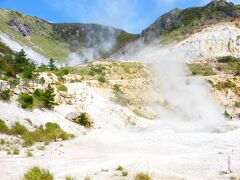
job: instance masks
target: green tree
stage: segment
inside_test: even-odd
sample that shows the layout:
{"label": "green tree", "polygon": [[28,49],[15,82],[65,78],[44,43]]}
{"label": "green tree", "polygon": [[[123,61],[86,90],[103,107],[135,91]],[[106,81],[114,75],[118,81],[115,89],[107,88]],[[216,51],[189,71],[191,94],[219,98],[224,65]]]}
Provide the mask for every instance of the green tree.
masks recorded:
{"label": "green tree", "polygon": [[49,84],[47,88],[46,88],[44,93],[43,95],[46,107],[50,109],[52,109],[56,103],[54,101],[55,96],[54,92],[54,88]]}
{"label": "green tree", "polygon": [[36,69],[36,65],[29,59],[28,59],[26,54],[23,49],[19,52],[17,52],[14,56],[10,55],[5,55],[3,59],[3,62],[0,62],[0,64],[2,67],[2,71],[8,76],[16,76],[16,74],[21,74],[22,72],[23,77],[28,79],[32,78],[33,74],[33,73]]}
{"label": "green tree", "polygon": [[51,71],[57,69],[57,67],[56,67],[54,59],[51,58],[49,61],[49,62],[48,66]]}

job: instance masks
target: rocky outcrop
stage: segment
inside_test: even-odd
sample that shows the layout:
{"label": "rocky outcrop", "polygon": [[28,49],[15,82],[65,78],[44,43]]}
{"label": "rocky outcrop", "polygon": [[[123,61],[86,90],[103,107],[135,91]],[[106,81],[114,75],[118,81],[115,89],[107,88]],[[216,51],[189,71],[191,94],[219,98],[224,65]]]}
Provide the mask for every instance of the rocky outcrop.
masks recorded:
{"label": "rocky outcrop", "polygon": [[182,10],[176,8],[160,17],[160,18],[156,20],[157,21],[150,26],[150,27],[143,31],[142,35],[145,37],[145,41],[150,41],[156,38],[161,34],[165,32],[174,27],[180,26],[181,24],[181,22],[179,18],[178,19],[179,14]]}
{"label": "rocky outcrop", "polygon": [[22,23],[16,19],[11,19],[8,23],[9,26],[23,36],[29,36],[31,33],[31,29],[27,24],[23,23]]}
{"label": "rocky outcrop", "polygon": [[183,53],[184,57],[190,61],[201,60],[202,58],[202,60],[213,57],[227,56],[231,56],[240,57],[240,29],[233,24],[229,23],[225,23],[217,25],[207,28],[200,32],[193,35],[176,46],[173,48],[179,52]]}

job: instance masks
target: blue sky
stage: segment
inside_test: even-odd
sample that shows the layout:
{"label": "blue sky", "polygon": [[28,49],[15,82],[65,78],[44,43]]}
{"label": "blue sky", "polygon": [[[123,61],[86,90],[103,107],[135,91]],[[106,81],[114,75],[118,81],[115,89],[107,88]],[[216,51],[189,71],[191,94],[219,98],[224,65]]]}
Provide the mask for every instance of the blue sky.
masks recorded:
{"label": "blue sky", "polygon": [[[5,8],[17,10],[25,13],[29,15],[37,16],[43,19],[47,20],[51,22],[71,22],[92,23],[96,23],[108,25],[120,28],[132,33],[139,33],[145,28],[156,20],[159,16],[168,11],[174,8],[183,8],[195,6],[199,6],[207,4],[210,0],[0,0],[0,7]],[[232,2],[240,4],[240,0],[232,0]]]}

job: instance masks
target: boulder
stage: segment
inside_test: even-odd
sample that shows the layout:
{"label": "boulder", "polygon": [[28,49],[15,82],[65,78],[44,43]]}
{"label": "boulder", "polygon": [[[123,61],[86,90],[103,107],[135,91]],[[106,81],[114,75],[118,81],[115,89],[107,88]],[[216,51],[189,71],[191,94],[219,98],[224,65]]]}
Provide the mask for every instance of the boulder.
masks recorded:
{"label": "boulder", "polygon": [[79,113],[72,112],[70,113],[65,116],[66,119],[75,121],[76,120],[78,119],[80,115],[79,114]]}

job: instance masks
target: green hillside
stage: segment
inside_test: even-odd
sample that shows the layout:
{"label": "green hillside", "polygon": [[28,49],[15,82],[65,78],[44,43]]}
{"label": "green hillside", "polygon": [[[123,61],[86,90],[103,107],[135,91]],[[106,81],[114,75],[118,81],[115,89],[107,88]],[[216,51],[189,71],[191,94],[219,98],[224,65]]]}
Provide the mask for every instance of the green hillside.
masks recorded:
{"label": "green hillside", "polygon": [[[58,24],[50,23],[44,20],[32,16],[28,16],[19,12],[10,10],[0,9],[0,31],[6,33],[10,37],[17,42],[30,48],[48,58],[53,58],[59,61],[64,61],[68,56],[72,52],[76,52],[81,54],[82,50],[86,48],[92,47],[91,41],[94,39],[95,46],[101,46],[101,43],[105,43],[104,40],[109,40],[106,38],[113,35],[116,40],[116,45],[111,49],[107,51],[102,53],[101,55],[105,55],[110,54],[118,49],[122,47],[128,42],[136,38],[138,36],[131,34],[126,33],[122,30],[117,29],[100,25],[88,24],[72,23],[66,24],[68,23]],[[88,32],[91,32],[91,38],[88,38],[89,35]],[[87,31],[82,32],[83,28]],[[101,37],[102,41],[98,41]]]}

